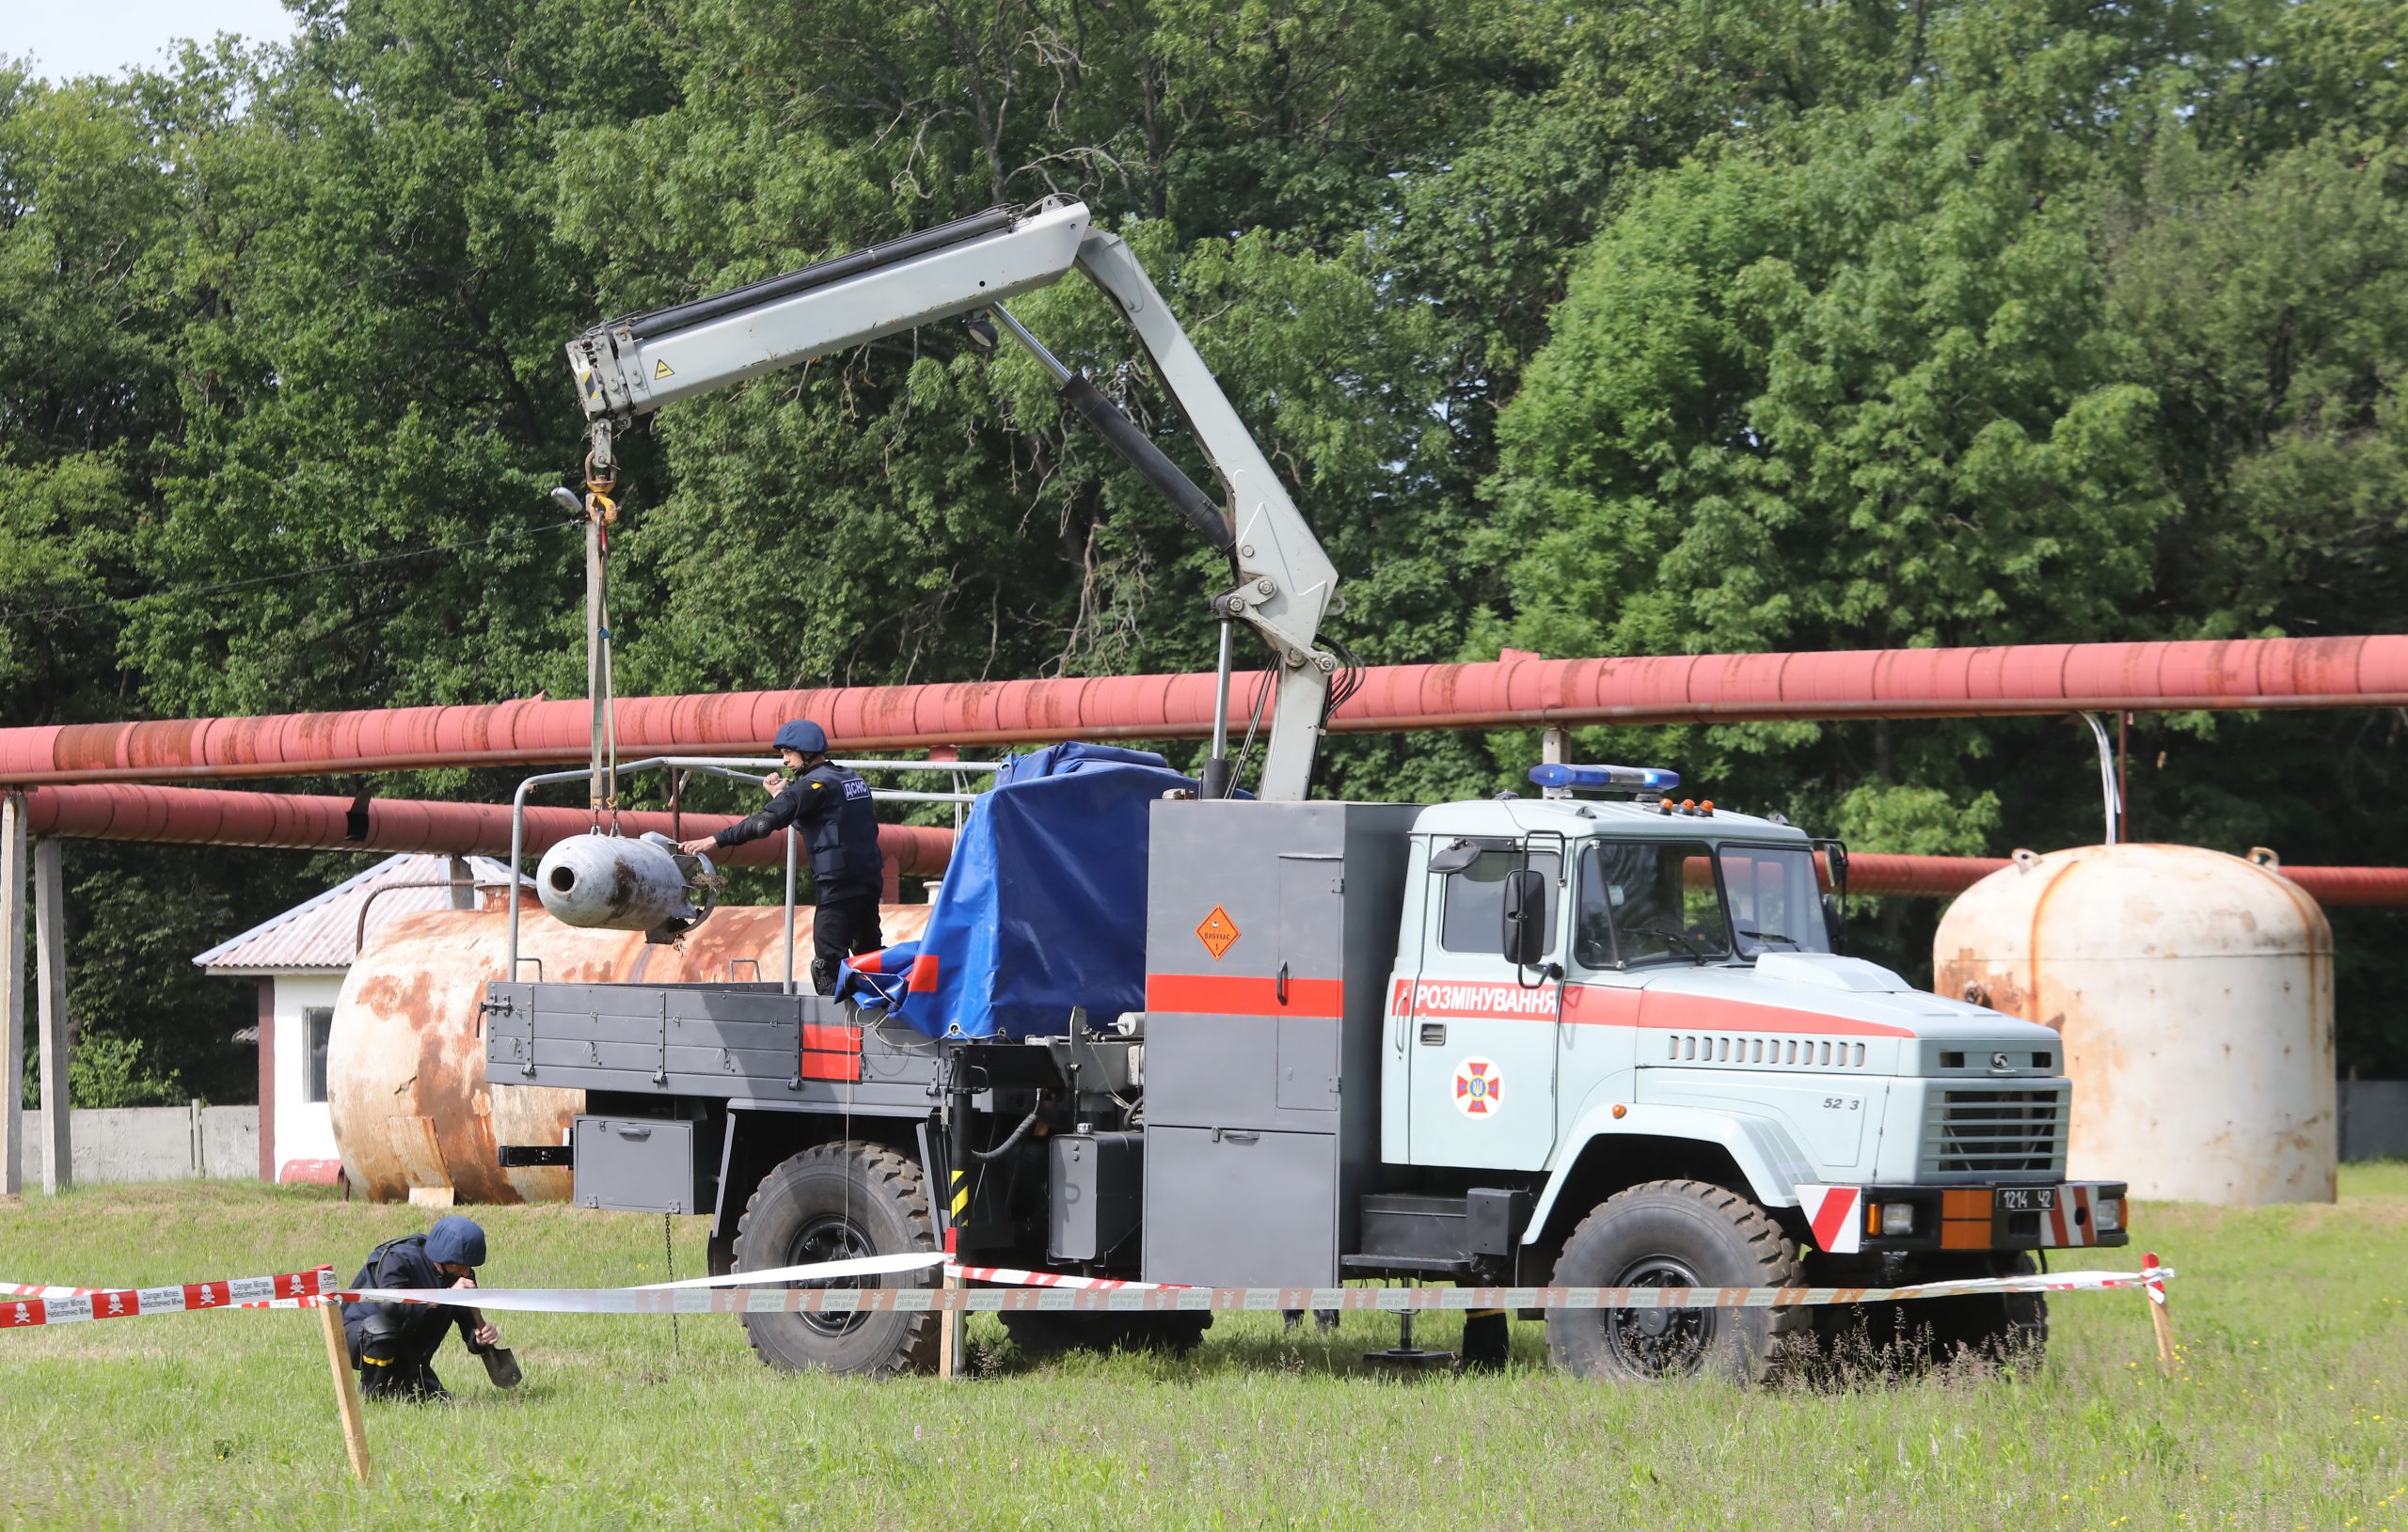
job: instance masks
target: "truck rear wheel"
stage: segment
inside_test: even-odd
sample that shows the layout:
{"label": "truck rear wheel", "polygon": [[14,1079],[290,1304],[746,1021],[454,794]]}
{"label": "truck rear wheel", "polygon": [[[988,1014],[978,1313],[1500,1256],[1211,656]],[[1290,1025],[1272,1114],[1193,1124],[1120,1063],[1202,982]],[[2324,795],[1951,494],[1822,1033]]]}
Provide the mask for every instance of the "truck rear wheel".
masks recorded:
{"label": "truck rear wheel", "polygon": [[[922,1171],[914,1161],[882,1145],[844,1140],[805,1149],[782,1162],[754,1189],[738,1225],[733,1251],[736,1271],[756,1271],[816,1262],[936,1250],[934,1224]],[[863,1314],[762,1313],[742,1316],[750,1343],[763,1360],[779,1367],[875,1377],[933,1368],[939,1345],[937,1315],[886,1311]],[[926,1271],[793,1287],[923,1287],[936,1285],[934,1267]]]}
{"label": "truck rear wheel", "polygon": [[[1553,1285],[1572,1287],[1787,1287],[1798,1285],[1796,1247],[1768,1214],[1743,1195],[1694,1179],[1645,1183],[1612,1196],[1576,1226],[1555,1266]],[[1768,1376],[1784,1337],[1809,1322],[1802,1308],[1550,1310],[1546,1320],[1550,1350],[1558,1366],[1580,1376],[1634,1382],[1708,1374],[1749,1383]]]}

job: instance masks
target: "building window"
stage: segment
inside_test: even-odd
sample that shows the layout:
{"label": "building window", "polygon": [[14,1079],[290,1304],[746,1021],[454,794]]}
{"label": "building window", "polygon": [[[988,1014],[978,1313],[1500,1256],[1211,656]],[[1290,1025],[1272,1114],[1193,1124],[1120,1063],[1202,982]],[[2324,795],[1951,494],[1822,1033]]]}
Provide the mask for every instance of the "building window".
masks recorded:
{"label": "building window", "polygon": [[324,1103],[327,1101],[327,1051],[333,1011],[331,1007],[305,1007],[301,1013],[307,1051],[305,1067],[304,1100],[309,1103]]}

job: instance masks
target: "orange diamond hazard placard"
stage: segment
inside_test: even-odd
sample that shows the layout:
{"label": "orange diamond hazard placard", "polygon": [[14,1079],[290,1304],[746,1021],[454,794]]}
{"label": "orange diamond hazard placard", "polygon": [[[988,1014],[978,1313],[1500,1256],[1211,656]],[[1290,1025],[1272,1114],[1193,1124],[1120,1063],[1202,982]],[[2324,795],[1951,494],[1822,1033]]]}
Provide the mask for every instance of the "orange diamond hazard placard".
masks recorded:
{"label": "orange diamond hazard placard", "polygon": [[1217,962],[1242,935],[1224,908],[1217,904],[1196,929],[1196,935]]}

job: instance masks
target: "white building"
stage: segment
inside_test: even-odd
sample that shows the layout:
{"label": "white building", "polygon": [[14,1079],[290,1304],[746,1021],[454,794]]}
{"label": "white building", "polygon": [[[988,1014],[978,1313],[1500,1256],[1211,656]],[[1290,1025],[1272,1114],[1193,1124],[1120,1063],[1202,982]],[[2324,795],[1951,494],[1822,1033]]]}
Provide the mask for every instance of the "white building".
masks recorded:
{"label": "white building", "polygon": [[507,887],[506,868],[494,859],[404,853],[391,856],[333,888],[192,958],[209,973],[258,978],[260,1177],[268,1181],[335,1180],[340,1165],[327,1103],[327,1041],[337,998],[364,936],[402,914],[433,909],[478,908],[477,885]]}

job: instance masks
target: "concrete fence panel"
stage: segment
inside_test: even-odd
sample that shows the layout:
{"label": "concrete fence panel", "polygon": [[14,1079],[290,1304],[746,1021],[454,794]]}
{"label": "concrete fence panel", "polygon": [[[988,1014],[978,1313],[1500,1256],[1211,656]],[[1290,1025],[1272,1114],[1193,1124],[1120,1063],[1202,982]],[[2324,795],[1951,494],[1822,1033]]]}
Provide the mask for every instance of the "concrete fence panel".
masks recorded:
{"label": "concrete fence panel", "polygon": [[[76,1184],[107,1184],[196,1178],[255,1178],[258,1174],[258,1108],[249,1105],[209,1107],[194,1103],[188,1106],[116,1109],[76,1109],[71,1112],[72,1179]],[[24,1136],[21,1164],[26,1186],[40,1185],[43,1165],[43,1135],[30,1131]]]}
{"label": "concrete fence panel", "polygon": [[2408,1156],[2408,1081],[2344,1081],[2339,1083],[2339,1159],[2347,1161]]}

